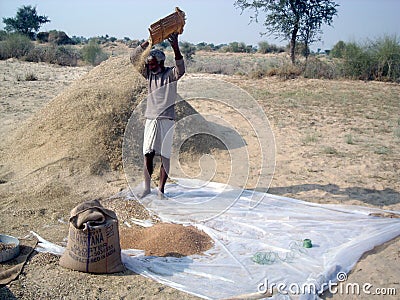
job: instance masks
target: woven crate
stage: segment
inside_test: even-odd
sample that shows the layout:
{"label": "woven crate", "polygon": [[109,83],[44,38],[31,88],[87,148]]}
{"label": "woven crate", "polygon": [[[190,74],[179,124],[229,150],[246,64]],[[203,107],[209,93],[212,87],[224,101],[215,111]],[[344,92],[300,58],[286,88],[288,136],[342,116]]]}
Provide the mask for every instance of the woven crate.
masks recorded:
{"label": "woven crate", "polygon": [[183,32],[183,28],[185,24],[185,13],[176,6],[175,12],[156,22],[151,25],[149,29],[150,35],[151,40],[153,45],[157,44],[168,38],[172,33],[176,33],[180,34]]}

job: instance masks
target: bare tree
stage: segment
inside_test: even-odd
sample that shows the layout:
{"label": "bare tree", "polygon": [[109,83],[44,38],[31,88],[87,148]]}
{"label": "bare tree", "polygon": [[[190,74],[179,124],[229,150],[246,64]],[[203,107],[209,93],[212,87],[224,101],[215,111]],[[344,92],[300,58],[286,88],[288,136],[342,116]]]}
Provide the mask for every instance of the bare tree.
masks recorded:
{"label": "bare tree", "polygon": [[[265,14],[264,25],[267,30],[270,34],[290,41],[290,55],[292,63],[295,64],[295,49],[297,41],[302,41],[308,49],[310,44],[321,39],[320,36],[322,32],[321,27],[323,24],[332,25],[332,19],[337,13],[338,4],[330,0],[237,0],[233,5],[243,11],[247,9],[254,10],[255,15],[251,17],[251,21],[258,21],[260,14]],[[306,50],[306,57],[308,57],[309,52]]]}

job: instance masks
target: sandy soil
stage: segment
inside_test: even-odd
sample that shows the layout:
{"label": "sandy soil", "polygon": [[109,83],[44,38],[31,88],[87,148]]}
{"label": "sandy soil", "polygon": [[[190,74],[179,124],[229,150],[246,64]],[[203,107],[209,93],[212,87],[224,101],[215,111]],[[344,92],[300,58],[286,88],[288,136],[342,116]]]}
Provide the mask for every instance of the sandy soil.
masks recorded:
{"label": "sandy soil", "polygon": [[[319,203],[339,203],[377,207],[400,211],[400,86],[395,84],[371,82],[311,80],[300,79],[284,81],[274,78],[259,80],[245,80],[239,77],[223,77],[224,80],[234,83],[246,90],[260,103],[269,119],[275,136],[277,152],[275,173],[268,192]],[[51,166],[24,177],[15,177],[7,163],[9,148],[0,143],[0,200],[1,232],[23,238],[32,230],[54,243],[64,245],[68,226],[67,221],[70,209],[83,199],[100,198],[105,199],[126,187],[126,181],[121,171],[107,172],[100,176],[73,176],[75,170],[68,170],[68,181],[45,179],[52,174]],[[61,268],[58,264],[58,258],[48,254],[34,253],[17,280],[0,289],[0,299],[193,299],[197,298],[137,275],[130,271],[109,275],[95,275],[76,272]],[[0,136],[2,142],[17,131],[23,123],[34,116],[55,97],[92,69],[87,67],[67,68],[9,60],[0,62],[1,77]],[[349,275],[349,281],[363,283],[368,282],[378,287],[395,288],[400,294],[400,237],[366,253]],[[105,203],[116,211],[121,220],[128,217],[147,218],[147,212],[141,207],[127,204],[117,199]],[[30,71],[38,76],[38,81],[25,81],[25,77]],[[382,296],[361,295],[358,299],[381,299]],[[328,295],[323,298],[344,299],[343,295]],[[224,172],[220,172],[220,179],[224,177]]]}

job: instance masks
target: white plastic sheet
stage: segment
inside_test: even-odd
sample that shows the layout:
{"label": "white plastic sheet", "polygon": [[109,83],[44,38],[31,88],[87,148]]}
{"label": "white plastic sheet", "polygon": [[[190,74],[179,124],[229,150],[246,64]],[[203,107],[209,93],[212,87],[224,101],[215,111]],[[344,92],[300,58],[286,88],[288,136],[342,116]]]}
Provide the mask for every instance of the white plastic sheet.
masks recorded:
{"label": "white plastic sheet", "polygon": [[[370,213],[384,212],[382,210],[358,206],[334,205],[323,205],[257,192],[236,190],[219,183],[187,182],[178,181],[178,184],[169,185],[166,189],[169,200],[158,200],[155,192],[141,202],[164,221],[194,225],[203,230],[213,238],[215,246],[204,254],[181,258],[145,257],[132,257],[124,256],[123,261],[127,267],[138,273],[186,292],[208,299],[219,299],[246,294],[253,294],[278,284],[286,286],[288,292],[300,290],[302,286],[313,286],[317,293],[308,293],[292,296],[282,294],[273,296],[278,298],[318,299],[318,294],[329,281],[337,282],[337,276],[349,272],[363,254],[374,247],[394,238],[400,234],[400,219],[369,216]],[[258,264],[251,259],[258,252],[267,253],[271,259],[268,264]],[[313,247],[307,249],[302,247],[303,239],[311,239]]]}
{"label": "white plastic sheet", "polygon": [[[141,275],[151,278],[159,282],[205,299],[221,299],[246,294],[254,294],[279,284],[286,287],[288,291],[297,291],[294,287],[313,286],[315,290],[306,290],[297,295],[286,295],[285,289],[281,294],[274,294],[274,299],[318,299],[318,294],[329,281],[336,282],[338,274],[342,275],[349,272],[364,252],[396,237],[400,234],[400,219],[369,216],[370,213],[384,212],[382,210],[358,206],[316,204],[259,192],[235,190],[222,184],[191,181],[168,185],[166,189],[169,200],[158,200],[156,191],[141,201],[145,206],[164,221],[194,225],[211,236],[215,243],[214,247],[203,254],[179,258],[171,257],[147,257],[141,250],[122,250],[122,260],[126,267]],[[271,259],[268,264],[258,264],[251,259],[257,252],[268,253]],[[313,247],[308,249],[301,247],[303,239],[311,239]],[[51,249],[51,243],[41,240],[39,244],[43,252],[47,248]]]}

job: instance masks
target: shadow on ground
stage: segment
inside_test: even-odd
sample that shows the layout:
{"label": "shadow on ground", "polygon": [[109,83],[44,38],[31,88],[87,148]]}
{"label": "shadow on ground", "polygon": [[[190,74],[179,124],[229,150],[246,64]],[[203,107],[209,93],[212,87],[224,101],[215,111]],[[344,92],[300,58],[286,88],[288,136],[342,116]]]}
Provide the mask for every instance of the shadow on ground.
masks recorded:
{"label": "shadow on ground", "polygon": [[302,185],[297,185],[285,187],[272,187],[268,189],[268,193],[277,195],[298,194],[296,193],[307,192],[318,190],[323,191],[332,195],[344,197],[343,198],[344,201],[349,200],[357,200],[362,201],[369,204],[376,205],[392,205],[400,203],[400,192],[390,188],[388,188],[381,190],[370,189],[361,187],[353,187],[341,188],[337,185],[333,184],[328,184],[324,185],[318,184],[300,184]]}
{"label": "shadow on ground", "polygon": [[7,286],[0,286],[0,299],[4,299],[11,300],[18,299],[8,288]]}

